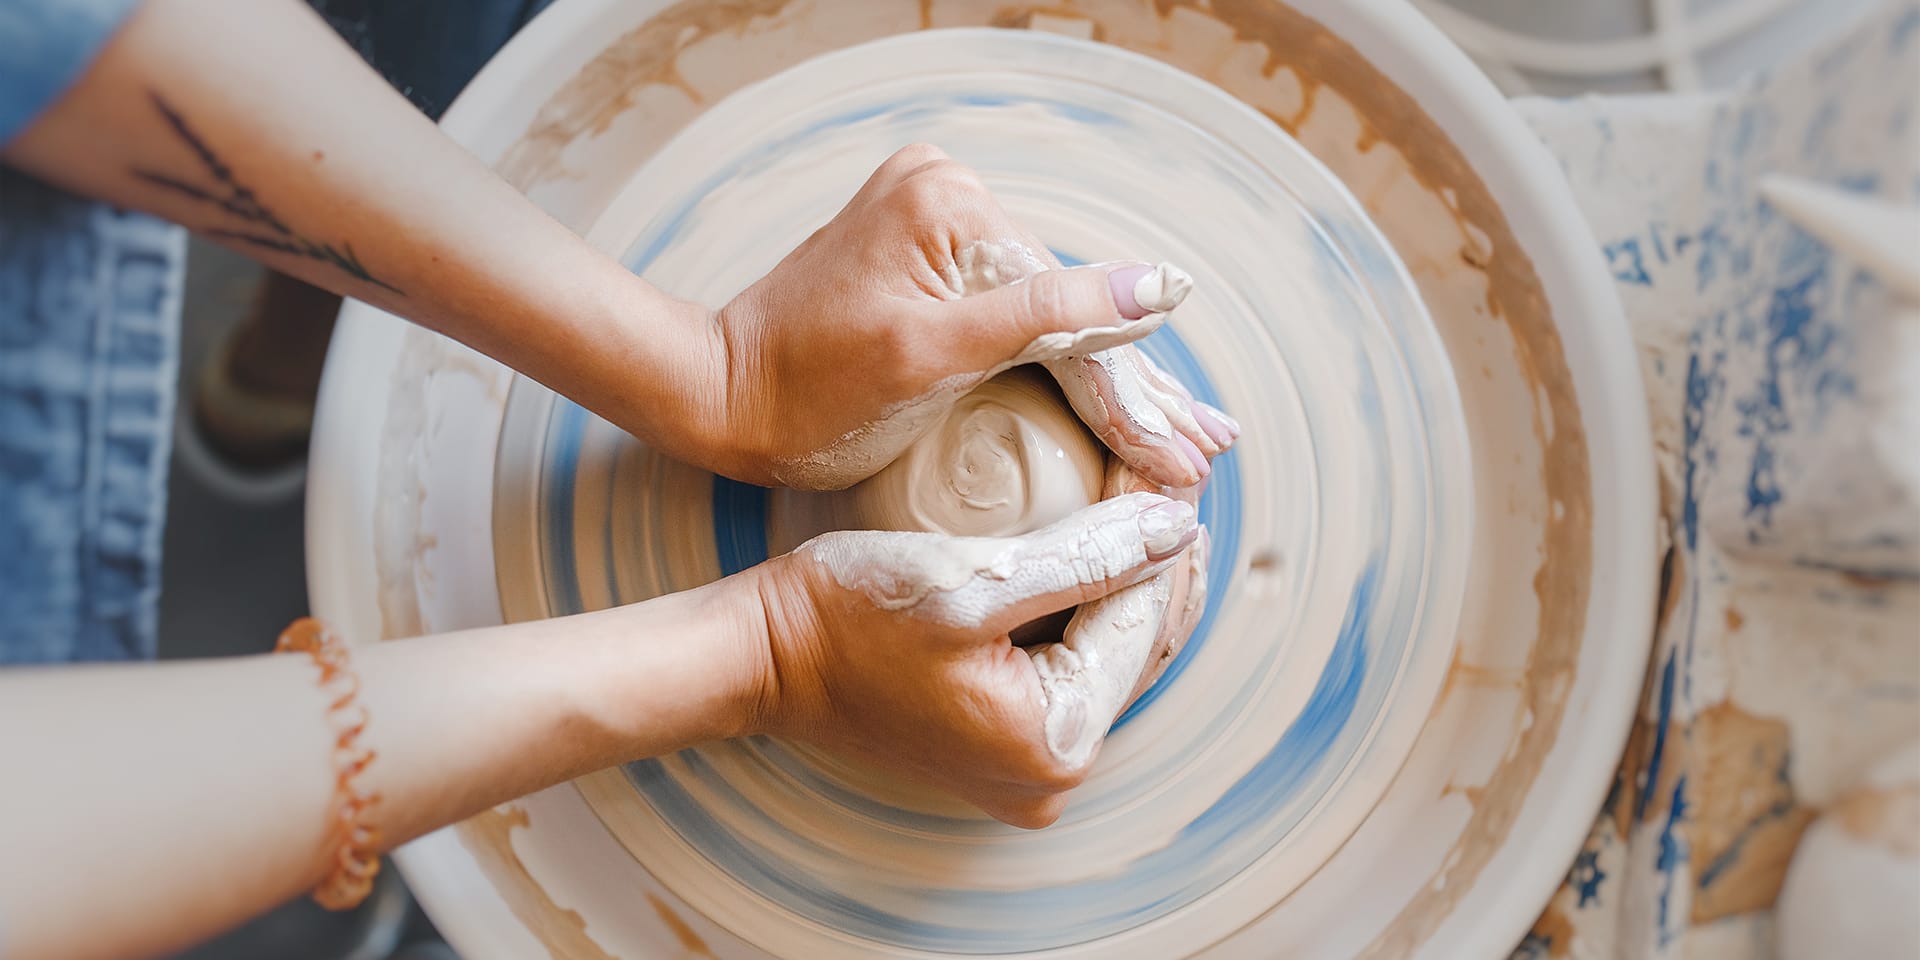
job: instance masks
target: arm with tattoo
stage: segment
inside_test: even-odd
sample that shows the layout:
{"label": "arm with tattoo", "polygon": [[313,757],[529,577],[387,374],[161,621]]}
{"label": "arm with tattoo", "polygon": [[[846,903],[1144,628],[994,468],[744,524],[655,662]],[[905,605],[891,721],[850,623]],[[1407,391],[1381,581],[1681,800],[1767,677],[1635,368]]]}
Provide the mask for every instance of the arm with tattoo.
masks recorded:
{"label": "arm with tattoo", "polygon": [[[374,304],[458,339],[543,382],[673,457],[749,482],[838,489],[878,471],[964,391],[1014,364],[1042,363],[1052,370],[1091,429],[1149,482],[1182,488],[1198,483],[1238,429],[1151,365],[1130,342],[1151,332],[1185,296],[1191,281],[1175,267],[1126,261],[1064,270],[1002,209],[977,176],[932,146],[910,145],[886,160],[841,212],[770,273],[724,306],[689,303],[656,290],[542,212],[407,104],[297,0],[144,0],[69,90],[0,151],[0,159],[73,191],[170,218],[303,279]],[[979,251],[1027,251],[991,291],[964,282],[965,258]],[[888,376],[847,376],[853,370],[888,370]]]}
{"label": "arm with tattoo", "polygon": [[364,300],[454,337],[556,387],[651,441],[669,424],[707,422],[698,383],[684,383],[687,357],[712,353],[711,311],[648,286],[533,205],[418,113],[297,0],[147,0],[133,11],[81,77],[0,153],[0,159],[68,190],[166,217],[306,281]]}
{"label": "arm with tattoo", "polygon": [[134,177],[225,214],[232,226],[204,226],[202,233],[217,240],[303,257],[335,266],[349,278],[374,285],[396,295],[403,293],[396,287],[374,277],[356,257],[348,240],[336,245],[318,241],[292,229],[266,206],[250,187],[245,186],[179,112],[158,91],[151,94],[154,109],[164,116],[178,138],[191,148],[202,166],[200,182],[136,165],[132,170]]}

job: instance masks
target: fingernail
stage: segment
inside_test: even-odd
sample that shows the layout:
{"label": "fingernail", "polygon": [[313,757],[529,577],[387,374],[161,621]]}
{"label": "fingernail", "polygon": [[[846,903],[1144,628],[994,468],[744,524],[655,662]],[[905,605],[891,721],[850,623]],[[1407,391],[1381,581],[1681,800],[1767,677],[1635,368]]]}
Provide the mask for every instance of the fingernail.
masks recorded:
{"label": "fingernail", "polygon": [[1209,461],[1205,455],[1194,442],[1183,434],[1174,433],[1174,444],[1187,459],[1196,471],[1197,479],[1203,479],[1210,475],[1211,469]]}
{"label": "fingernail", "polygon": [[1205,403],[1196,401],[1192,405],[1192,412],[1196,421],[1210,438],[1223,449],[1231,444],[1239,436],[1240,426],[1223,412]]}
{"label": "fingernail", "polygon": [[1110,290],[1120,314],[1127,319],[1137,319],[1155,313],[1170,311],[1182,303],[1192,288],[1192,278],[1185,271],[1165,262],[1156,265],[1134,264],[1116,268],[1109,273]]}
{"label": "fingernail", "polygon": [[1171,500],[1143,510],[1136,518],[1149,560],[1158,561],[1174,555],[1191,543],[1198,535],[1195,510],[1185,502]]}

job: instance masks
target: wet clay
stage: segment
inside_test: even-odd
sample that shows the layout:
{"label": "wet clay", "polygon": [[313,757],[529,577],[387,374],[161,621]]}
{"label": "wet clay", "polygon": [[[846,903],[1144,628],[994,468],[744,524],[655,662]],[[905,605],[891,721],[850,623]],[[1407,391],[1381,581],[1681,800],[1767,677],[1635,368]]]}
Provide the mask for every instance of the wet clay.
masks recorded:
{"label": "wet clay", "polygon": [[856,529],[928,531],[958,536],[1012,536],[1038,529],[1098,500],[1105,461],[1105,454],[1043,374],[1030,367],[1021,367],[994,378],[957,402],[940,424],[883,471],[849,492],[847,517]]}
{"label": "wet clay", "polygon": [[[1012,601],[1087,580],[1108,578],[1141,562],[1143,536],[1146,550],[1168,550],[1181,531],[1163,531],[1158,545],[1145,522],[1133,525],[1139,494],[1114,498],[1083,517],[1088,528],[1014,541],[1002,540],[1036,531],[1100,500],[1107,461],[1105,452],[1067,405],[1047,374],[1025,365],[995,377],[956,403],[937,426],[882,472],[842,493],[778,496],[771,517],[775,541],[799,537],[795,523],[818,529],[864,531],[815,538],[800,548],[827,567],[843,586],[860,591],[879,606],[963,629],[978,626]],[[1038,647],[1033,658],[1045,699],[1045,740],[1053,754],[1072,768],[1082,767],[1133,691],[1167,611],[1173,579],[1158,575],[1082,609],[1072,641]],[[1022,642],[1058,638],[1060,624],[1030,624]],[[897,532],[921,532],[982,539],[941,541],[899,536]],[[1204,601],[1204,588],[1188,595],[1189,604]],[[1204,578],[1204,557],[1194,567]]]}
{"label": "wet clay", "polygon": [[1036,530],[1098,500],[1106,461],[1105,451],[1074,415],[1048,377],[1033,366],[1022,366],[998,375],[956,401],[888,467],[844,491],[821,493],[775,490],[769,496],[768,545],[773,554],[785,553],[819,534],[839,530],[932,532],[953,536],[1014,536]]}

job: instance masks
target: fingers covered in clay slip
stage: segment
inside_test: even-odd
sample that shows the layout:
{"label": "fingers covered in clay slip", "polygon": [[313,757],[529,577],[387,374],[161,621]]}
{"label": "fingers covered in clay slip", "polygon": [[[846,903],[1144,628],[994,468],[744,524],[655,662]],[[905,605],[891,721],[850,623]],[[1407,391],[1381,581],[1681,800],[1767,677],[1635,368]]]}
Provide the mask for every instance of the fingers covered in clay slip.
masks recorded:
{"label": "fingers covered in clay slip", "polygon": [[830,573],[839,586],[855,592],[878,608],[954,630],[1005,633],[1028,621],[1102,596],[1166,569],[1197,536],[1191,505],[1146,492],[1100,501],[1061,521],[1021,537],[999,538],[944,537],[936,534],[881,531],[847,531],[820,536],[799,548]]}
{"label": "fingers covered in clay slip", "polygon": [[[1208,532],[1202,525],[1177,557],[1143,579],[1078,606],[1060,641],[1030,649],[1046,702],[1046,739],[1049,750],[1063,763],[1078,769],[1090,763],[1105,734],[1122,711],[1155,683],[1179,653],[1204,612],[1207,589]],[[1182,488],[1162,488],[1123,463],[1112,463],[1104,491],[1110,497],[1142,496],[1144,491],[1164,492],[1174,503],[1197,504],[1205,482]]]}
{"label": "fingers covered in clay slip", "polygon": [[[1010,323],[1031,337],[1017,354],[994,365],[988,376],[1022,363],[1040,363],[1053,375],[1079,417],[1115,454],[1152,482],[1171,487],[1192,486],[1211,474],[1210,460],[1230,447],[1240,434],[1240,426],[1222,411],[1195,400],[1185,386],[1156,366],[1133,342],[1158,329],[1192,291],[1192,277],[1175,265],[1116,262],[1058,270],[1051,256],[1017,240],[974,241],[960,248],[946,280],[961,298],[953,307],[962,328],[976,331]],[[1103,312],[1119,321],[1107,327],[1086,318]]]}
{"label": "fingers covered in clay slip", "polygon": [[[784,602],[797,592],[775,586],[768,606],[779,701],[767,729],[866,757],[912,779],[942,787],[1008,823],[1032,828],[1052,823],[1065,805],[1065,793],[1084,778],[1097,744],[1115,717],[1191,627],[1204,587],[1204,559],[1193,556],[1203,534],[1190,499],[1123,491],[1049,526],[1016,538],[959,538],[923,533],[852,531],[818,536],[768,568],[804,589],[804,602]],[[1044,616],[1076,607],[1081,610],[1064,640],[1030,651],[1014,646],[1009,633]]]}

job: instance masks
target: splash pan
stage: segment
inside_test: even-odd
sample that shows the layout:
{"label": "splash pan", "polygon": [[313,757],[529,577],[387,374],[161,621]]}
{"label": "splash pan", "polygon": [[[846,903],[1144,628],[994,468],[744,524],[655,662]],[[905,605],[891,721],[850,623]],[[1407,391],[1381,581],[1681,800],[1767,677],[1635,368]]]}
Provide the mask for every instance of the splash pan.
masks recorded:
{"label": "splash pan", "polygon": [[[716,305],[750,283],[839,208],[880,160],[905,142],[933,141],[979,172],[1007,208],[1065,260],[1170,259],[1196,274],[1195,294],[1143,348],[1247,427],[1200,506],[1214,533],[1213,588],[1201,628],[1162,682],[1128,713],[1058,826],[1025,833],[851,763],[774,739],[735,741],[612,770],[519,799],[411,844],[395,857],[436,924],[466,958],[819,957],[1507,957],[1564,875],[1609,785],[1644,671],[1658,553],[1645,397],[1610,279],[1553,161],[1462,54],[1399,0],[1107,0],[1040,7],[967,1],[565,0],[516,37],[451,109],[443,126],[554,215],[674,294]],[[314,610],[351,638],[396,638],[609,606],[705,583],[777,551],[786,494],[725,481],[662,458],[574,405],[461,346],[354,303],[342,313],[324,383],[309,479],[309,571]]]}
{"label": "splash pan", "polygon": [[[734,94],[702,115],[634,176],[589,235],[660,287],[718,304],[758,278],[829,218],[895,148],[933,142],[979,172],[1007,209],[1069,263],[1131,257],[1188,264],[1198,292],[1144,348],[1204,398],[1238,414],[1247,432],[1220,464],[1200,512],[1215,534],[1210,610],[1167,677],[1130,711],[1058,826],[1024,832],[803,748],[762,738],[708,747],[583,780],[589,803],[632,855],[699,912],[778,955],[1023,952],[1129,941],[1160,957],[1247,924],[1317,868],[1376,804],[1427,716],[1451,657],[1471,536],[1470,470],[1463,417],[1444,348],[1401,262],[1336,177],[1263,116],[1195,77],[1117,48],[1038,34],[986,30],[905,35],[818,58]],[[496,475],[495,536],[501,595],[509,620],[563,615],[696,586],[763,560],[780,496],[680,466],[524,378],[509,398]]]}

